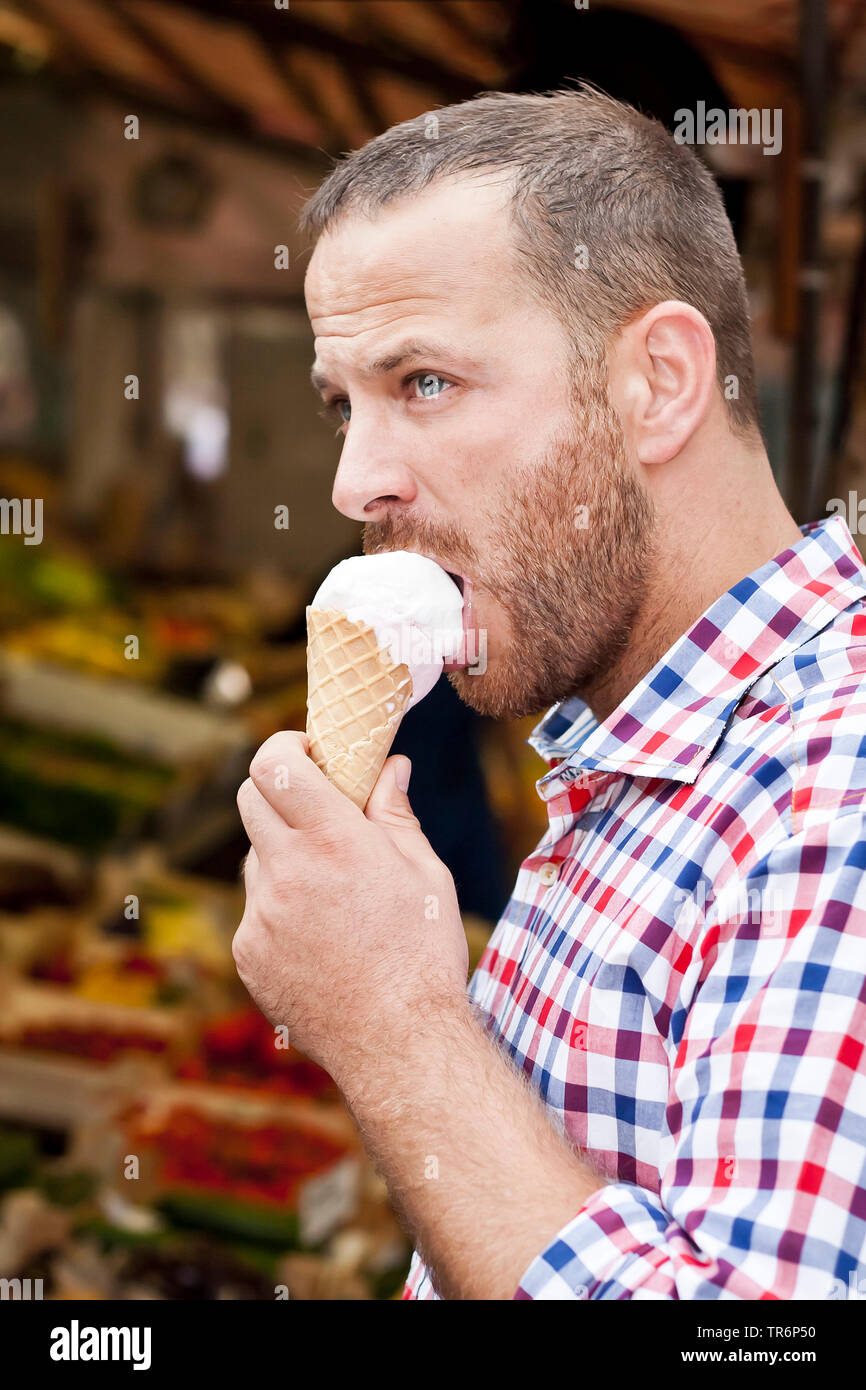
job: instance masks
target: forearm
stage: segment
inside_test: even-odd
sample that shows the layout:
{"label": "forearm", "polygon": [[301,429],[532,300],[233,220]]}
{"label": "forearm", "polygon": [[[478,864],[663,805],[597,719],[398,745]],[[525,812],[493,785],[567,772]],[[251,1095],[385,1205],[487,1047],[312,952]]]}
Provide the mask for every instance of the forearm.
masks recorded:
{"label": "forearm", "polygon": [[386,1179],[394,1206],[435,1275],[440,1294],[445,1298],[511,1299],[527,1266],[603,1181],[554,1128],[537,1094],[486,1034],[463,997],[395,1030],[393,1046],[372,1056],[356,1057],[337,1078],[373,1159]]}

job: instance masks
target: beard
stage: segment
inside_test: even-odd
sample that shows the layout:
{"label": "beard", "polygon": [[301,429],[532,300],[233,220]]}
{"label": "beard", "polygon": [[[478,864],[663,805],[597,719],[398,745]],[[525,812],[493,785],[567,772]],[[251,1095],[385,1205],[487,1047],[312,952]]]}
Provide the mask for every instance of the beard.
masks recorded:
{"label": "beard", "polygon": [[597,373],[587,386],[586,368],[570,435],[550,440],[540,457],[518,467],[510,492],[496,511],[485,509],[476,544],[464,528],[396,512],[364,528],[364,553],[413,548],[436,555],[448,567],[471,576],[475,602],[490,594],[506,617],[508,630],[479,674],[468,669],[448,671],[448,678],[460,697],[481,715],[516,718],[535,713],[602,683],[627,648],[646,595],[646,576],[652,574],[655,556],[655,516],[651,501],[629,468],[620,421],[608,398],[606,383]]}

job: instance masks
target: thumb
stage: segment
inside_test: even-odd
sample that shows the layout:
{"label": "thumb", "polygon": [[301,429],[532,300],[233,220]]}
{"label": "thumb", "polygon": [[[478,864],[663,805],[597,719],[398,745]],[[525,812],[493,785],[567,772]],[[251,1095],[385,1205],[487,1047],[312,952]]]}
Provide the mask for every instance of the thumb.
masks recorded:
{"label": "thumb", "polygon": [[432,852],[418,820],[412,810],[407,791],[412,766],[410,760],[402,755],[395,755],[386,760],[365,808],[367,818],[387,830],[400,849],[413,857]]}

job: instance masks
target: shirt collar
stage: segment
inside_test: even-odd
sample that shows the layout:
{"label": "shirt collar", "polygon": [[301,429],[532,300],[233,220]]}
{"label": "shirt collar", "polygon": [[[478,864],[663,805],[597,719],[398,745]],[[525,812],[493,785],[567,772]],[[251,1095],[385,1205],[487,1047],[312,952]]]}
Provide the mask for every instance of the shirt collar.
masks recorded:
{"label": "shirt collar", "polygon": [[[710,606],[679,639],[601,725],[578,696],[553,706],[531,733],[528,743],[548,762],[560,760],[572,768],[671,778],[691,784],[715,748],[733,711],[749,689],[766,670],[814,637],[839,613],[866,594],[866,567],[843,517],[836,515],[799,527],[804,538],[736,584]],[[539,780],[539,790],[563,770],[559,766]]]}

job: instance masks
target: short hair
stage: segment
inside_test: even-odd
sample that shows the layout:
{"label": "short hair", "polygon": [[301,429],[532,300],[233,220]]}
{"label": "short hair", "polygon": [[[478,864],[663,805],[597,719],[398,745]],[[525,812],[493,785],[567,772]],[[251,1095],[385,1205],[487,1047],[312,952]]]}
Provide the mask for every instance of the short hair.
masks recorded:
{"label": "short hair", "polygon": [[299,225],[316,236],[330,228],[343,213],[373,214],[393,201],[421,190],[441,178],[501,170],[510,180],[516,251],[528,274],[531,288],[564,323],[580,361],[603,361],[608,344],[622,327],[641,312],[667,299],[685,300],[704,315],[715,337],[718,381],[735,433],[745,437],[760,429],[747,296],[741,261],[719,188],[702,160],[689,147],[677,143],[661,123],[587,84],[543,94],[489,92],[392,127],[361,148],[342,157],[304,207]]}

